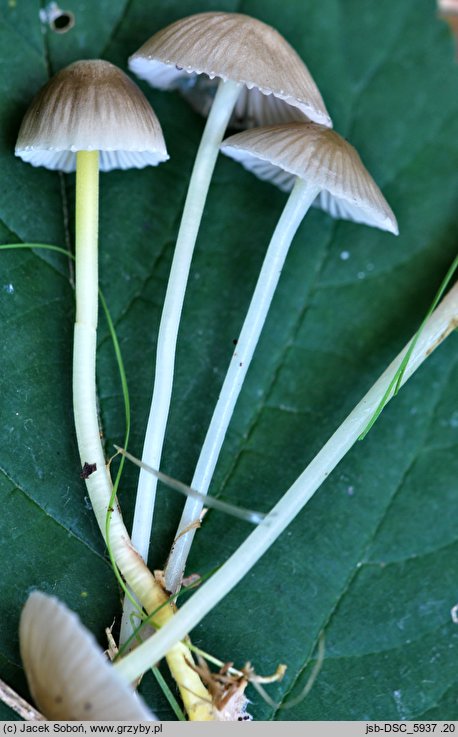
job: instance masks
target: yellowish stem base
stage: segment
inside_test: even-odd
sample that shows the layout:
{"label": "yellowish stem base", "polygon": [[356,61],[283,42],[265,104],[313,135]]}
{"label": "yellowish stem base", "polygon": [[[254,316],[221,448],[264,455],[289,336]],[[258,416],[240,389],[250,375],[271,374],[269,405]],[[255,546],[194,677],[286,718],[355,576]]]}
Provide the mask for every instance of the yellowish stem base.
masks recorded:
{"label": "yellowish stem base", "polygon": [[[75,425],[82,468],[86,463],[97,468],[86,478],[86,485],[97,521],[106,542],[105,528],[107,514],[112,492],[112,484],[102,447],[97,409],[95,372],[96,362],[96,338],[98,307],[98,279],[97,266],[98,222],[98,151],[82,151],[77,153],[76,192],[76,318],[74,334],[73,375],[73,394]],[[167,601],[167,596],[132,545],[116,502],[111,516],[109,542],[115,560],[121,574],[148,613],[153,613]],[[189,649],[181,642],[172,647],[166,657],[172,674],[180,689],[184,704],[191,720],[210,720],[214,719],[210,695],[198,676],[186,662],[192,659]],[[153,618],[160,627],[172,618],[175,610],[171,605],[165,605]]]}

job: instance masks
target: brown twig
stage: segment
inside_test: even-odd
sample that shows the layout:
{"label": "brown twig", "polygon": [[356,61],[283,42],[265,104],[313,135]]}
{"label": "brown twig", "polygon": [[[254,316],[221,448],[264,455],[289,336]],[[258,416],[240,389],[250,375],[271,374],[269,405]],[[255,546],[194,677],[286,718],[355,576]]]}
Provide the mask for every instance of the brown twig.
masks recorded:
{"label": "brown twig", "polygon": [[0,700],[8,706],[25,720],[46,721],[46,717],[45,717],[21,697],[11,688],[4,681],[0,680]]}

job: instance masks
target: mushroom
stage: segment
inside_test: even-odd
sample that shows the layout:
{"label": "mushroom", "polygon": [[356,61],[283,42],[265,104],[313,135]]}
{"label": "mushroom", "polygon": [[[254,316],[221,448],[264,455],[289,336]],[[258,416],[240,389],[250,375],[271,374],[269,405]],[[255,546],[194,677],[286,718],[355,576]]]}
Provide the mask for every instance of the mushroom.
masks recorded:
{"label": "mushroom", "polygon": [[130,686],[129,681],[123,678],[109,662],[93,636],[82,624],[77,616],[55,597],[34,590],[28,598],[21,614],[19,632],[21,655],[31,694],[44,716],[51,720],[131,720],[156,720],[155,715],[150,712]]}
{"label": "mushroom", "polygon": [[[173,614],[175,608],[168,603],[168,597],[132,545],[117,504],[112,502],[112,485],[102,446],[98,421],[95,375],[97,316],[98,310],[97,246],[98,234],[98,169],[106,171],[115,168],[139,168],[164,161],[168,158],[159,122],[141,91],[122,71],[106,61],[91,60],[76,62],[58,73],[38,94],[26,114],[19,133],[15,154],[34,165],[67,171],[76,170],[76,315],[74,339],[73,388],[75,425],[83,472],[94,513],[113,560],[131,589],[148,613],[155,612],[154,623],[161,627]],[[189,663],[191,659],[189,648],[181,642],[167,656],[171,672],[178,684],[186,710],[192,720],[213,720],[213,711],[208,701],[210,695]]]}
{"label": "mushroom", "polygon": [[229,113],[226,125],[243,128],[270,123],[309,119],[327,126],[333,125],[316,85],[303,61],[277,30],[259,20],[243,14],[223,12],[204,12],[180,19],[153,35],[129,60],[129,67],[138,77],[163,90],[178,89],[199,113],[208,116],[222,82],[234,82],[239,85],[234,104]]}
{"label": "mushroom", "polygon": [[[132,546],[118,505],[111,500],[113,489],[101,442],[97,410],[95,372],[98,305],[97,247],[98,235],[98,179],[99,165],[104,172],[116,168],[139,168],[164,161],[168,158],[159,122],[141,91],[121,70],[106,61],[90,60],[76,62],[59,72],[36,96],[23,120],[16,147],[16,154],[31,164],[68,172],[76,169],[76,311],[73,365],[73,397],[76,432],[83,473],[91,502],[99,527],[119,570],[147,612],[157,612],[153,620],[160,626],[173,614],[174,609],[167,604],[167,595]],[[183,700],[191,719],[212,719],[211,711],[205,701],[209,696],[198,676],[188,664],[189,649],[181,644],[168,657],[170,668],[181,689]]]}
{"label": "mushroom", "polygon": [[[292,190],[271,240],[249,308],[205,438],[191,484],[192,488],[203,494],[207,492],[230,419],[263,326],[290,244],[306,212],[320,193],[328,206],[338,217],[345,217],[398,234],[397,220],[379,189],[363,165],[355,149],[333,130],[311,122],[287,124],[254,129],[237,134],[225,140],[221,148],[223,152],[257,173],[281,182]],[[174,593],[178,590],[195,529],[183,533],[199,515],[202,505],[198,500],[188,498],[179,525],[176,539],[165,570],[166,588]]]}
{"label": "mushroom", "polygon": [[[76,308],[73,367],[73,397],[76,431],[83,472],[91,501],[102,535],[106,537],[106,517],[112,491],[111,481],[105,466],[105,458],[100,438],[96,398],[95,370],[98,309],[98,190],[99,168],[106,171],[116,168],[142,167],[157,164],[168,158],[159,122],[142,92],[122,71],[108,62],[100,60],[88,60],[73,63],[53,77],[36,96],[22,122],[15,150],[16,155],[33,165],[66,172],[76,170]],[[130,552],[125,543],[128,538],[119,510],[115,507],[111,520],[111,542],[117,559],[123,558],[135,569],[134,551]]]}
{"label": "mushroom", "polygon": [[168,159],[160,125],[151,107],[141,91],[126,74],[109,62],[101,60],[86,60],[73,63],[56,74],[37,94],[25,116],[20,129],[15,150],[16,155],[32,165],[68,172],[78,169],[76,160],[95,159],[98,151],[100,168],[104,172],[114,169],[142,168],[148,165],[155,165]]}
{"label": "mushroom", "polygon": [[[317,87],[299,56],[276,30],[256,19],[237,13],[211,12],[193,15],[180,20],[153,35],[129,60],[129,67],[136,75],[161,89],[180,89],[197,104],[200,76],[205,76],[202,112],[209,115],[193,168],[179,230],[166,294],[158,337],[153,395],[144,443],[142,460],[154,468],[159,468],[172,391],[177,335],[191,261],[206,198],[219,147],[229,122],[236,118],[245,125],[294,119],[312,119],[329,126],[331,122]],[[142,556],[147,559],[153,514],[156,478],[141,470],[139,480],[132,535],[132,541]]]}

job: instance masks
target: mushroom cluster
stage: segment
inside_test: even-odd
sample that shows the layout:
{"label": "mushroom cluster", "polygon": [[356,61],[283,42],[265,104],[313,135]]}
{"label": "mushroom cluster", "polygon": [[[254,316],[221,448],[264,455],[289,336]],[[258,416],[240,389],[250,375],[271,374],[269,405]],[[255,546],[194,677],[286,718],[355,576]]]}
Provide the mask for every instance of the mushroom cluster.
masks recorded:
{"label": "mushroom cluster", "polygon": [[[144,463],[159,469],[172,392],[175,351],[180,318],[191,260],[211,176],[216,160],[216,145],[221,142],[226,125],[250,129],[224,142],[221,150],[262,178],[271,180],[286,191],[292,190],[285,210],[272,238],[252,301],[203,444],[191,485],[197,492],[207,493],[232,414],[272,299],[288,249],[299,225],[311,204],[316,204],[334,216],[368,224],[398,234],[396,218],[353,148],[332,129],[332,122],[310,73],[296,53],[276,31],[258,20],[239,14],[208,12],[182,19],[155,34],[129,60],[130,70],[160,89],[178,89],[200,113],[209,115],[191,179],[178,237],[159,330],[153,394],[142,457]],[[178,592],[203,503],[188,497],[165,570],[165,588],[173,593]],[[140,471],[132,536],[132,542],[146,559],[149,543],[157,478],[144,470]],[[228,85],[232,91],[222,103],[218,129],[211,120]],[[123,629],[127,633],[131,606],[127,601]]]}
{"label": "mushroom cluster", "polygon": [[[292,240],[310,205],[318,205],[334,217],[345,218],[397,234],[396,218],[353,147],[336,133],[317,86],[301,58],[275,29],[256,19],[238,13],[211,12],[185,17],[153,35],[129,60],[129,70],[158,89],[176,89],[207,119],[192,171],[179,229],[159,328],[152,401],[145,436],[132,532],[129,538],[118,506],[113,500],[113,488],[100,436],[95,380],[98,301],[98,201],[99,171],[156,165],[168,159],[160,124],[141,90],[120,70],[103,60],[78,61],[63,69],[39,92],[22,122],[15,153],[30,164],[67,172],[76,171],[76,311],[74,337],[73,397],[76,434],[85,481],[100,530],[128,587],[121,630],[121,643],[132,637],[132,614],[144,609],[164,632],[176,609],[167,596],[178,592],[195,530],[234,409],[259,338]],[[191,263],[208,192],[219,150],[262,178],[291,193],[270,241],[258,280],[201,452],[191,484],[194,491],[187,499],[165,571],[164,586],[147,569],[157,476],[147,472],[147,466],[159,469],[172,394],[177,337]],[[64,633],[75,627],[75,621],[57,602],[35,596],[29,600],[21,621],[21,646],[31,690],[41,708],[53,718],[63,713],[56,688],[43,677],[43,667],[55,670],[59,645],[52,644],[52,629],[44,623],[40,637],[32,624],[48,610]],[[87,680],[94,678],[111,691],[107,709],[116,701],[118,718],[152,718],[108,666],[103,670],[100,653],[92,657],[93,643],[84,635],[62,677],[66,681],[77,675],[83,650],[89,666],[97,661]],[[217,717],[185,643],[174,642],[166,656],[191,719],[211,720]],[[84,678],[75,690],[66,718],[102,718],[106,712],[90,709]],[[228,126],[243,129],[223,141]],[[42,653],[40,669],[29,653]]]}
{"label": "mushroom cluster", "polygon": [[[179,326],[192,257],[218,152],[227,127],[234,120],[242,127],[289,120],[315,120],[330,126],[331,121],[317,87],[304,63],[282,36],[274,29],[258,20],[238,13],[208,12],[181,19],[155,34],[129,59],[129,68],[148,83],[161,89],[179,88],[198,110],[208,117],[191,176],[178,234],[158,333],[153,393],[143,448],[142,461],[153,468],[159,468],[172,394],[175,357]],[[157,478],[142,469],[139,476],[131,542],[147,561],[153,517]],[[129,637],[132,603],[127,599],[123,619],[121,639]],[[178,553],[181,561],[178,567],[183,572],[185,562],[183,555],[174,550],[169,561],[172,566]],[[175,591],[178,587],[167,579],[166,590]],[[191,523],[198,517],[198,513],[185,518]],[[185,537],[184,541],[189,548],[192,537]],[[188,525],[181,523],[179,535]],[[204,76],[204,87],[198,84]]]}

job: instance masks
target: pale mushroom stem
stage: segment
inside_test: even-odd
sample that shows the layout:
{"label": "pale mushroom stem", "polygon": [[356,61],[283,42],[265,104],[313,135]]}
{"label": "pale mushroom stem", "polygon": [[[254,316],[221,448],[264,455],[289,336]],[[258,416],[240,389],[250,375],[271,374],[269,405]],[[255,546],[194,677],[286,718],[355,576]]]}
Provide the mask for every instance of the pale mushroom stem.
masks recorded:
{"label": "pale mushroom stem", "polygon": [[[221,143],[241,88],[241,84],[231,81],[220,81],[196,157],[190,181],[179,230],[162,313],[158,337],[153,394],[143,448],[142,462],[159,469],[172,392],[177,336],[191,261],[210,183]],[[150,473],[140,470],[132,532],[132,543],[145,561],[147,560],[152,526],[157,480]],[[121,630],[121,642],[125,642],[132,633],[130,618],[134,606],[126,599]]]}
{"label": "pale mushroom stem", "polygon": [[93,468],[93,472],[86,480],[88,490],[95,515],[100,528],[104,535],[105,519],[108,493],[106,488],[111,486],[106,477],[105,460],[100,440],[100,431],[98,422],[95,379],[96,341],[98,314],[98,240],[99,156],[98,151],[81,151],[76,153],[76,206],[75,239],[76,313],[74,332],[73,373],[73,398],[75,426],[82,467],[89,463]]}
{"label": "pale mushroom stem", "polygon": [[[264,324],[286,257],[295,234],[306,213],[319,193],[317,186],[298,177],[271,239],[248,311],[205,438],[191,484],[192,488],[203,494],[207,493],[230,420]],[[174,544],[165,569],[165,579],[166,589],[174,593],[179,589],[186,562],[195,533],[195,527],[182,534],[199,516],[203,506],[203,502],[189,497],[185,505]]]}
{"label": "pale mushroom stem", "polygon": [[[81,463],[86,475],[86,485],[95,516],[103,536],[106,542],[106,518],[112,492],[112,486],[101,441],[96,396],[96,350],[98,311],[98,204],[99,156],[97,151],[77,151],[76,182],[75,265],[76,286],[76,315],[74,331],[73,372],[73,398],[75,426]],[[116,562],[129,583],[141,594],[144,605],[144,592],[155,585],[154,579],[131,546],[119,509],[115,506],[112,513],[110,527],[110,542]],[[165,596],[156,597],[151,603],[154,608],[163,603]]]}
{"label": "pale mushroom stem", "polygon": [[[76,178],[76,244],[75,249],[76,301],[76,317],[74,333],[73,376],[73,395],[75,426],[82,467],[86,470],[86,486],[99,527],[106,542],[106,519],[112,491],[111,479],[106,465],[100,434],[96,396],[96,348],[98,305],[98,196],[99,159],[97,151],[79,151],[77,155]],[[161,627],[174,613],[173,607],[167,603],[167,596],[132,545],[116,502],[111,514],[109,541],[113,556],[122,575],[145,609],[150,613],[162,606],[153,619]],[[189,649],[181,642],[166,655],[170,669],[178,685],[187,711],[191,720],[213,720],[213,714],[208,693],[197,674],[188,664],[190,657]]]}
{"label": "pale mushroom stem", "polygon": [[[132,653],[114,665],[131,682],[145,670],[145,662],[158,661],[172,644],[180,640],[197,625],[248,572],[291,522],[358,439],[376,410],[396,374],[409,347],[410,342],[395,359],[344,421],[304,471],[261,523],[217,572],[196,591],[169,623]],[[428,320],[416,343],[402,378],[402,385],[456,327],[458,323],[458,282]],[[395,394],[393,385],[389,398]]]}

